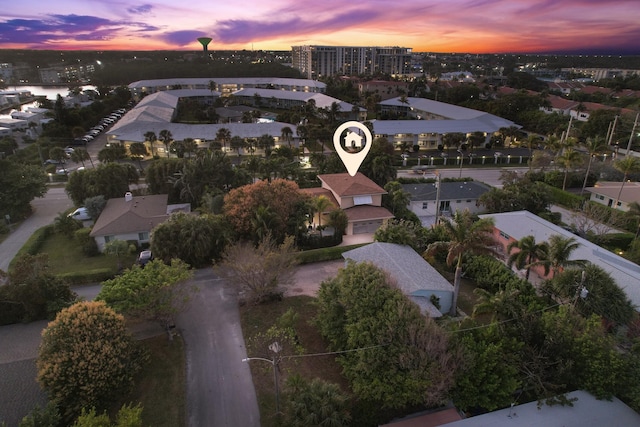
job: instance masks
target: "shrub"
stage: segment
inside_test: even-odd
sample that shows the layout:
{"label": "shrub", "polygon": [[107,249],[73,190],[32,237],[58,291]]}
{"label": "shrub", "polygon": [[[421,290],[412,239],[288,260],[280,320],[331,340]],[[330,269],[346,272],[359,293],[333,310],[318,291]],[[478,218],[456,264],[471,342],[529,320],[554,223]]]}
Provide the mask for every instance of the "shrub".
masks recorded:
{"label": "shrub", "polygon": [[48,394],[51,401],[55,402],[61,410],[63,418],[68,422],[78,416],[83,408],[107,409],[113,401],[131,388],[135,376],[139,371],[144,357],[126,328],[124,318],[116,313],[102,302],[80,302],[60,312],[54,321],[44,330],[37,360],[38,381]]}
{"label": "shrub", "polygon": [[100,253],[96,242],[94,238],[90,236],[91,230],[90,228],[82,228],[75,231],[74,234],[75,239],[77,240],[82,249],[83,254],[90,257],[96,256]]}

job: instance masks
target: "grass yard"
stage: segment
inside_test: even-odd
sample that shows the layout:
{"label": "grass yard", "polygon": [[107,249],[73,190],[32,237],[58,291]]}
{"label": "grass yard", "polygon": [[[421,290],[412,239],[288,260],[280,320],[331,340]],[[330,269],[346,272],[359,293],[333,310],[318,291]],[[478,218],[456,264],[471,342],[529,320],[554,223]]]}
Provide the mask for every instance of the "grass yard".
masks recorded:
{"label": "grass yard", "polygon": [[181,427],[185,425],[186,419],[186,382],[184,344],[180,336],[175,337],[173,341],[169,342],[167,336],[163,334],[140,342],[149,351],[150,359],[148,365],[144,368],[140,379],[128,399],[120,404],[130,402],[136,403],[140,402],[143,408],[143,425],[158,427]]}
{"label": "grass yard", "polygon": [[[257,333],[265,331],[275,323],[277,319],[290,308],[294,309],[298,315],[296,330],[300,344],[304,347],[304,354],[323,353],[327,351],[327,345],[316,329],[309,321],[314,317],[317,310],[314,303],[315,299],[307,296],[287,297],[281,301],[258,305],[245,305],[240,308],[241,321],[245,342],[249,341],[251,337]],[[347,381],[341,374],[341,368],[336,361],[333,355],[305,357],[283,360],[280,364],[280,388],[281,394],[280,403],[281,411],[284,401],[282,393],[287,376],[296,373],[308,379],[319,377],[327,381],[338,384],[345,392],[349,390]],[[263,427],[273,427],[282,425],[276,414],[275,392],[272,365],[261,361],[251,361],[251,369],[259,405]]]}
{"label": "grass yard", "polygon": [[[50,271],[54,274],[61,274],[107,268],[115,272],[117,271],[117,261],[114,257],[106,256],[101,254],[93,257],[85,256],[82,249],[75,240],[57,233],[52,233],[45,241],[40,250],[41,253],[47,253],[49,258]],[[137,254],[131,254],[122,258],[122,264],[126,267],[133,265]]]}

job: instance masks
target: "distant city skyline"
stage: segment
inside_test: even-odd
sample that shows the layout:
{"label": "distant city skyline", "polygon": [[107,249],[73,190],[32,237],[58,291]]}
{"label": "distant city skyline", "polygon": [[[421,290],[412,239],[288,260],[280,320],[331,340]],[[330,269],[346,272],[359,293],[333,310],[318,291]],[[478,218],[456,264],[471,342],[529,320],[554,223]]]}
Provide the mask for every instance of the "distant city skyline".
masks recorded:
{"label": "distant city skyline", "polygon": [[295,45],[398,46],[412,48],[415,52],[618,54],[640,54],[640,0],[405,0],[398,2],[367,0],[353,3],[333,0],[314,2],[290,0],[273,0],[234,2],[155,0],[138,2],[113,0],[22,0],[5,5],[0,21],[0,49],[96,50],[203,50],[197,37],[212,37],[208,50],[289,50]]}

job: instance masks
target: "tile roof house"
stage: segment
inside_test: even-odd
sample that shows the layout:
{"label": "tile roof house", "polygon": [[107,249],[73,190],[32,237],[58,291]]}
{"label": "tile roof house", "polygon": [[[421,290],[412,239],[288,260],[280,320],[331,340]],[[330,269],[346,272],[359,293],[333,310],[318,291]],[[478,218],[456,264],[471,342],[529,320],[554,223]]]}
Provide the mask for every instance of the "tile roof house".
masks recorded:
{"label": "tile roof house", "polygon": [[[451,215],[457,211],[462,211],[466,209],[473,213],[478,213],[481,209],[478,204],[478,200],[480,196],[489,191],[490,187],[483,183],[475,181],[467,182],[440,182],[440,193],[438,199],[440,207],[440,213],[444,215]],[[412,184],[403,184],[401,189],[410,194],[409,209],[417,215],[422,220],[423,226],[431,225],[435,222],[437,190],[436,183],[416,183]]]}
{"label": "tile roof house", "polygon": [[[587,187],[586,190],[591,193],[590,200],[622,211],[629,211],[629,205],[634,202],[640,203],[640,182],[626,182],[623,187],[621,182],[614,182],[600,181],[593,187]],[[613,206],[617,199],[617,205]]]}
{"label": "tile roof house", "polygon": [[636,309],[640,312],[640,266],[611,252],[527,211],[515,211],[502,213],[478,215],[482,218],[494,218],[494,238],[502,247],[503,253],[507,254],[508,244],[530,235],[534,237],[536,242],[548,241],[549,237],[553,235],[561,235],[567,238],[574,238],[579,245],[577,249],[571,255],[572,260],[585,260],[600,267],[609,274],[616,283],[625,293]]}
{"label": "tile roof house", "polygon": [[358,172],[355,176],[351,176],[347,173],[318,175],[322,189],[312,190],[315,195],[324,194],[338,207],[344,210],[349,220],[346,232],[347,235],[369,233],[373,233],[388,220],[395,216],[382,206],[382,196],[386,191],[364,175]]}
{"label": "tile roof house", "polygon": [[[388,273],[403,293],[420,308],[422,314],[433,318],[441,317],[443,313],[448,313],[451,307],[454,287],[410,246],[379,242],[375,242],[343,253],[345,260],[358,263],[369,262]],[[437,300],[438,307],[433,303]]]}
{"label": "tile roof house", "polygon": [[180,211],[185,212],[190,212],[190,204],[167,205],[168,195],[151,195],[134,197],[131,193],[127,192],[124,197],[109,199],[93,227],[90,236],[94,238],[100,251],[104,250],[104,245],[110,241],[115,240],[135,241],[139,244],[149,243],[150,233],[154,227],[168,219],[171,213]]}

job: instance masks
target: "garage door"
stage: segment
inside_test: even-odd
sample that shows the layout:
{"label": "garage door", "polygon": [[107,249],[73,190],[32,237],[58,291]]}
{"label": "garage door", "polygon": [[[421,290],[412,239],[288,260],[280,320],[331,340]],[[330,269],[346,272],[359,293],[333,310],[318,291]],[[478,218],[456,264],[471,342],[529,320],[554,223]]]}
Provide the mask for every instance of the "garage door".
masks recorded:
{"label": "garage door", "polygon": [[374,233],[382,224],[382,220],[375,220],[373,221],[369,221],[355,222],[353,225],[353,234],[367,234]]}

